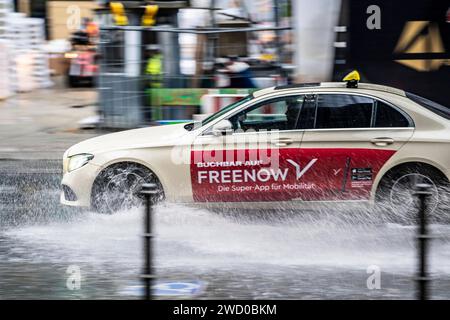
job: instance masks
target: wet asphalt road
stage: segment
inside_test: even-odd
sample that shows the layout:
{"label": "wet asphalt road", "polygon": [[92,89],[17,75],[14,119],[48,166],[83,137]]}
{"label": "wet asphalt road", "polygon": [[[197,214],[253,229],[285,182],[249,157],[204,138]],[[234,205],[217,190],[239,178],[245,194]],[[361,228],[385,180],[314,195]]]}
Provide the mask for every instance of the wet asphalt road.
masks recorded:
{"label": "wet asphalt road", "polygon": [[[416,244],[414,227],[380,223],[362,215],[335,212],[317,213],[261,218],[249,220],[241,217],[225,217],[212,212],[173,205],[160,205],[155,209],[156,253],[155,269],[160,281],[200,281],[205,288],[194,298],[253,299],[413,299],[415,295]],[[142,266],[142,208],[109,216],[65,208],[59,205],[60,161],[34,161],[0,161],[0,299],[137,299],[140,293],[134,288],[139,285],[138,277]],[[433,240],[430,250],[430,267],[433,278],[431,296],[435,299],[450,299],[450,238]],[[79,268],[81,276],[80,290],[71,290],[66,286],[70,274],[66,273],[70,266]],[[380,271],[380,289],[368,289],[367,280],[374,268]],[[450,235],[450,225],[431,225],[433,234]]]}

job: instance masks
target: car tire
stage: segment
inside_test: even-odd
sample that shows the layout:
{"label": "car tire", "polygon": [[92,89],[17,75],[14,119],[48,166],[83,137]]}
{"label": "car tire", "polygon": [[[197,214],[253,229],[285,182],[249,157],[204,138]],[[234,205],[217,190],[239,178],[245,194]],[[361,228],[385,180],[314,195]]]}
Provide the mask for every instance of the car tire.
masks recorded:
{"label": "car tire", "polygon": [[155,183],[159,191],[151,201],[154,203],[164,200],[164,195],[162,186],[159,180],[154,173],[147,168],[141,165],[133,163],[121,163],[109,167],[103,170],[94,181],[92,192],[91,201],[92,207],[96,212],[110,214],[120,211],[124,211],[141,206],[144,202],[144,198],[140,193],[142,184],[149,183]]}
{"label": "car tire", "polygon": [[425,183],[431,185],[431,194],[427,202],[427,216],[430,222],[440,222],[449,220],[448,205],[450,185],[448,180],[440,171],[429,165],[423,164],[406,165],[390,171],[381,179],[376,196],[376,203],[377,211],[381,213],[383,218],[390,222],[409,225],[417,223],[419,204],[417,198],[414,194],[414,185],[417,183]]}

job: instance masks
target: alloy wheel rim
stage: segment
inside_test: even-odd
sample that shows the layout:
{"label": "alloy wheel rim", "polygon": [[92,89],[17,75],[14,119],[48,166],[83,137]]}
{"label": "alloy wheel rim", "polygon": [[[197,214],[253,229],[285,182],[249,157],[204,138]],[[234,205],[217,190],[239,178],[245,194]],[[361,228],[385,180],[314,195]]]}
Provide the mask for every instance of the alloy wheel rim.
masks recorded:
{"label": "alloy wheel rim", "polygon": [[142,200],[140,196],[141,187],[145,182],[144,178],[137,174],[133,172],[125,172],[114,176],[107,184],[103,196],[106,204],[109,210],[113,211],[120,210],[126,210],[140,205]]}
{"label": "alloy wheel rim", "polygon": [[414,195],[415,191],[415,185],[420,183],[421,184],[425,183],[431,185],[431,195],[427,207],[428,213],[432,213],[437,207],[439,202],[439,193],[438,188],[434,182],[428,177],[422,174],[414,173],[410,173],[402,176],[395,181],[390,191],[389,202],[391,209],[393,212],[402,216],[411,218],[413,213],[417,211],[418,207],[418,198]]}

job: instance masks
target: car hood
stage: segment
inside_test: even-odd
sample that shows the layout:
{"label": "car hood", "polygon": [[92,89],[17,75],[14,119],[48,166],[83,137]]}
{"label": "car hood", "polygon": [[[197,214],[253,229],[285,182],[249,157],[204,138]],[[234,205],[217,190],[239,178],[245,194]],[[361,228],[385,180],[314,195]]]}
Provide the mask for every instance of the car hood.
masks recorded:
{"label": "car hood", "polygon": [[186,129],[184,129],[185,124],[177,124],[173,125],[167,125],[122,131],[93,138],[83,141],[73,146],[67,150],[65,156],[71,156],[83,153],[89,153],[96,154],[109,151],[163,146],[173,145],[178,141],[180,137],[184,136],[189,133]]}

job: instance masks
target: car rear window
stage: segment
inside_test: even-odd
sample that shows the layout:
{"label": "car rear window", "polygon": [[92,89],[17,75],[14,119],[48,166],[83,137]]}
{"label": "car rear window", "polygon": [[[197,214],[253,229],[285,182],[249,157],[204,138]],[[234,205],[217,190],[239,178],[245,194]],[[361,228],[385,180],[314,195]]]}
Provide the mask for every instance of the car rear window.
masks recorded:
{"label": "car rear window", "polygon": [[448,120],[450,120],[450,108],[444,106],[425,98],[408,92],[406,92],[406,96],[411,100],[415,102],[423,107]]}

